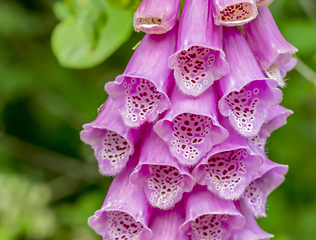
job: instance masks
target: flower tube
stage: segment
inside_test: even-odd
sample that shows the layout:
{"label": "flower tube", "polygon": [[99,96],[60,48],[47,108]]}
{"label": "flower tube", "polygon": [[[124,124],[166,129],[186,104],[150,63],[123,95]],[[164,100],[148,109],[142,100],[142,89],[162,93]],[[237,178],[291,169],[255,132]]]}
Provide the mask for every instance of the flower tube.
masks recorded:
{"label": "flower tube", "polygon": [[214,86],[212,86],[203,94],[196,98],[191,96],[185,95],[178,89],[176,84],[171,91],[171,108],[166,113],[165,117],[157,122],[155,126],[155,131],[167,144],[172,155],[176,157],[181,164],[190,165],[196,164],[207,152],[211,150],[213,146],[223,141],[228,137],[228,132],[219,123],[217,119],[218,115],[217,104],[217,92]]}
{"label": "flower tube", "polygon": [[225,28],[224,34],[225,40],[224,45],[226,54],[226,58],[230,67],[230,73],[217,81],[217,85],[221,98],[219,101],[218,106],[220,111],[223,116],[228,116],[231,124],[239,133],[246,137],[253,136],[257,134],[267,117],[267,109],[268,109],[279,104],[282,98],[282,93],[277,87],[277,83],[275,80],[265,78],[255,58],[242,35],[236,28]]}
{"label": "flower tube", "polygon": [[133,127],[137,127],[147,121],[154,121],[158,115],[170,107],[170,102],[167,93],[169,87],[173,80],[172,73],[168,66],[167,61],[170,55],[174,53],[175,48],[177,28],[175,26],[172,30],[165,34],[155,35],[146,34],[145,36],[133,55],[123,74],[117,77],[115,81],[107,84],[105,88],[111,98],[115,103],[117,105],[124,122],[128,126]]}
{"label": "flower tube", "polygon": [[125,125],[115,105],[112,100],[108,98],[96,119],[92,122],[84,125],[80,135],[83,142],[90,145],[94,149],[94,153],[99,165],[100,173],[107,175],[114,175],[122,170],[128,160],[130,155],[132,155],[134,151],[134,147],[138,140],[142,132],[142,127],[137,129],[133,129]]}
{"label": "flower tube", "polygon": [[204,92],[207,88],[211,86],[215,80],[219,79],[230,71],[227,63],[224,59],[225,55],[222,49],[223,42],[222,35],[222,27],[214,25],[211,9],[209,5],[209,0],[185,0],[178,31],[177,50],[169,59],[169,67],[174,70],[174,75],[177,83],[181,91],[189,95],[197,96]]}
{"label": "flower tube", "polygon": [[250,148],[246,139],[238,134],[229,124],[227,119],[223,119],[222,124],[229,132],[229,138],[220,144],[213,147],[213,148],[192,171],[192,175],[200,185],[207,185],[208,190],[209,190],[219,197],[229,200],[234,200],[239,198],[243,193],[245,189],[252,180],[252,175],[255,174],[263,163],[263,157],[259,154]]}
{"label": "flower tube", "polygon": [[242,214],[245,218],[245,224],[243,228],[241,229],[233,230],[231,234],[230,240],[247,240],[245,239],[254,240],[270,240],[268,239],[275,237],[271,234],[267,233],[260,228],[257,223],[254,217],[247,207],[243,198],[235,202],[236,207]]}
{"label": "flower tube", "polygon": [[133,23],[135,31],[139,32],[142,31],[149,34],[161,34],[165,33],[173,28],[177,21],[178,13],[179,12],[180,0],[143,0],[136,11],[134,15],[134,21]]}
{"label": "flower tube", "polygon": [[149,226],[153,233],[153,238],[150,240],[190,240],[191,238],[180,230],[180,226],[185,220],[183,203],[179,202],[171,209],[167,210],[163,210],[156,208],[153,211],[152,217],[150,221]]}
{"label": "flower tube", "polygon": [[168,209],[172,207],[181,200],[184,192],[190,192],[195,184],[195,180],[190,174],[189,167],[185,166],[179,164],[176,158],[171,155],[167,146],[163,140],[156,134],[152,128],[152,124],[149,124],[145,131],[146,133],[143,137],[140,153],[139,163],[131,175],[131,179],[132,183],[143,187],[149,203],[153,206],[163,209]]}
{"label": "flower tube", "polygon": [[212,193],[206,189],[206,187],[200,185],[196,185],[193,190],[193,191],[184,195],[185,217],[185,221],[179,229],[188,235],[192,235],[191,240],[214,239],[229,240],[231,230],[243,228],[244,222],[244,218],[241,214],[235,207],[234,203],[231,201],[226,201],[218,198]]}
{"label": "flower tube", "polygon": [[267,200],[267,196],[283,182],[285,178],[284,177],[288,170],[288,166],[280,164],[273,162],[266,157],[265,156],[265,161],[263,165],[253,177],[253,181],[248,185],[244,192],[243,197],[245,200],[245,205],[247,206],[254,216],[259,217],[266,217],[265,209],[265,205]]}
{"label": "flower tube", "polygon": [[216,25],[233,26],[242,25],[246,23],[251,21],[256,18],[258,13],[255,0],[213,0],[211,1],[214,11],[214,15],[215,23]]}
{"label": "flower tube", "polygon": [[261,152],[262,156],[264,156],[265,155],[264,150],[267,138],[270,137],[271,133],[282,126],[286,124],[286,118],[294,112],[285,108],[280,105],[275,106],[275,107],[268,109],[268,114],[267,118],[265,122],[262,126],[258,134],[254,136],[248,138],[248,142],[250,146],[252,149],[256,149],[256,151]]}
{"label": "flower tube", "polygon": [[280,32],[270,12],[268,7],[259,8],[259,13],[256,19],[249,23],[244,25],[244,30],[245,38],[257,59],[261,67],[265,73],[268,77],[277,80],[280,86],[284,87],[284,82],[282,78],[278,67],[282,65],[287,64],[290,60],[292,56],[297,50],[296,48],[286,41]]}
{"label": "flower tube", "polygon": [[92,228],[100,235],[102,236],[104,240],[125,239],[132,239],[147,240],[152,238],[152,231],[147,227],[153,210],[148,203],[142,188],[131,183],[129,179],[130,175],[137,163],[138,153],[137,153],[132,156],[125,169],[116,176],[113,180],[101,209],[95,212],[93,216],[89,218],[88,224]]}

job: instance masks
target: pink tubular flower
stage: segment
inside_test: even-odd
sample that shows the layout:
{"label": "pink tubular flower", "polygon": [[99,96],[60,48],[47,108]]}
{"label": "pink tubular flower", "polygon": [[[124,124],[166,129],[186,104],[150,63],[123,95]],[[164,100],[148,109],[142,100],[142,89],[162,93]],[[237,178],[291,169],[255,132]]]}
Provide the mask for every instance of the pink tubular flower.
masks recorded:
{"label": "pink tubular flower", "polygon": [[214,145],[218,144],[228,137],[228,132],[218,123],[217,96],[217,92],[214,86],[212,86],[204,93],[197,98],[185,95],[184,95],[175,84],[171,92],[171,108],[166,113],[165,117],[157,122],[155,126],[155,130],[160,137],[168,144],[171,154],[176,157],[181,164],[190,165],[196,164],[205,154],[211,150]]}
{"label": "pink tubular flower", "polygon": [[101,209],[95,212],[93,216],[89,218],[88,222],[91,228],[92,228],[105,239],[132,239],[147,240],[152,238],[152,231],[147,227],[153,210],[148,203],[142,188],[131,183],[129,177],[137,162],[138,154],[134,154],[129,161],[125,169],[115,177],[109,189],[103,205]]}
{"label": "pink tubular flower", "polygon": [[167,93],[169,86],[173,80],[172,76],[172,72],[168,67],[167,61],[170,55],[174,52],[176,39],[177,28],[175,26],[172,30],[165,34],[155,35],[146,34],[141,43],[136,50],[123,74],[117,77],[115,81],[107,84],[105,88],[108,93],[110,98],[114,101],[118,108],[125,124],[131,127],[137,127],[147,121],[154,121],[159,114],[170,107],[170,102]]}
{"label": "pink tubular flower", "polygon": [[224,58],[225,55],[222,49],[222,27],[214,25],[211,9],[209,5],[209,0],[186,0],[184,6],[179,26],[177,45],[177,51],[169,59],[169,67],[174,70],[175,79],[181,91],[189,95],[197,96],[204,92],[207,88],[211,86],[215,80],[219,79],[223,76],[228,73],[229,69],[228,65]]}
{"label": "pink tubular flower", "polygon": [[195,168],[192,172],[192,176],[196,179],[197,183],[203,185],[207,185],[208,190],[209,190],[219,197],[229,200],[234,200],[239,198],[243,193],[245,189],[252,180],[252,175],[255,174],[263,162],[263,158],[257,153],[251,150],[246,139],[238,134],[229,125],[228,120],[226,120],[221,122],[226,129],[229,130],[229,138],[220,144],[213,147],[213,149],[202,160]]}
{"label": "pink tubular flower", "polygon": [[211,3],[214,10],[214,14],[215,24],[220,25],[229,26],[233,26],[242,25],[255,19],[257,15],[258,14],[256,5],[255,0],[212,0]]}
{"label": "pink tubular flower", "polygon": [[191,238],[180,230],[180,226],[184,221],[185,217],[184,216],[183,202],[180,202],[175,205],[175,207],[169,210],[154,209],[151,220],[150,221],[149,226],[153,233],[153,238],[150,240],[190,240]]}
{"label": "pink tubular flower", "polygon": [[265,205],[267,200],[267,196],[275,189],[284,181],[284,176],[288,170],[288,166],[275,163],[270,160],[265,156],[265,161],[263,165],[253,177],[252,181],[247,187],[244,192],[243,197],[245,200],[245,205],[247,206],[254,216],[259,217],[266,217],[265,209]]}
{"label": "pink tubular flower", "polygon": [[219,199],[212,193],[206,189],[206,187],[197,184],[192,191],[192,192],[184,194],[185,217],[185,221],[180,228],[185,233],[192,236],[191,240],[214,239],[228,240],[230,236],[231,230],[243,228],[244,222],[244,218],[241,214],[235,207],[233,202]]}
{"label": "pink tubular flower", "polygon": [[235,202],[235,204],[237,209],[242,213],[245,218],[245,224],[242,229],[234,230],[232,231],[230,240],[270,240],[268,239],[275,237],[271,234],[267,233],[260,228],[257,223],[254,217],[247,207],[244,200],[245,199],[241,199]]}
{"label": "pink tubular flower", "polygon": [[228,116],[231,124],[240,134],[247,137],[256,135],[267,117],[267,109],[277,105],[282,100],[282,93],[277,87],[277,82],[274,80],[265,78],[256,60],[241,33],[235,28],[225,28],[224,35],[225,39],[224,44],[226,54],[226,58],[230,67],[230,73],[217,81],[217,85],[221,98],[219,101],[218,105],[220,112],[223,116]]}
{"label": "pink tubular flower", "polygon": [[190,192],[195,184],[194,178],[190,174],[189,169],[190,168],[179,164],[177,160],[171,155],[165,142],[156,134],[152,128],[152,124],[149,124],[145,131],[146,133],[142,140],[139,163],[131,175],[131,179],[132,183],[143,187],[148,201],[151,205],[163,209],[168,209],[172,207],[181,200],[184,192]]}
{"label": "pink tubular flower", "polygon": [[134,15],[134,21],[133,26],[134,24],[135,31],[139,32],[142,31],[149,34],[161,34],[165,33],[174,27],[177,21],[178,13],[179,12],[180,0],[143,0]]}
{"label": "pink tubular flower", "polygon": [[256,4],[257,8],[268,6],[274,1],[272,0],[256,0]]}
{"label": "pink tubular flower", "polygon": [[114,175],[123,169],[129,157],[134,151],[134,146],[138,140],[142,132],[142,128],[137,129],[133,129],[125,125],[122,120],[113,101],[109,98],[108,98],[98,116],[94,121],[83,126],[84,130],[80,133],[82,141],[90,145],[94,150],[95,156],[98,160],[100,172],[106,175]]}
{"label": "pink tubular flower", "polygon": [[280,32],[270,12],[268,7],[261,7],[259,11],[258,17],[250,23],[244,25],[244,30],[245,38],[257,59],[261,67],[264,71],[266,75],[270,78],[277,80],[279,85],[283,87],[284,86],[284,82],[279,71],[278,67],[282,65],[287,64],[290,60],[292,56],[298,50],[286,41]]}

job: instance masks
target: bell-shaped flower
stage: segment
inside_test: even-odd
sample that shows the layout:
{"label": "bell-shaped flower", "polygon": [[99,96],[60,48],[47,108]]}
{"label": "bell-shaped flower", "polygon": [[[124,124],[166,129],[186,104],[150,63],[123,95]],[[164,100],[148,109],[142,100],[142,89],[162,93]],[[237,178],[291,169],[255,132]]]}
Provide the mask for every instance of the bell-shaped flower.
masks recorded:
{"label": "bell-shaped flower", "polygon": [[192,240],[218,239],[225,240],[229,239],[231,231],[235,229],[239,229],[243,227],[245,219],[235,207],[233,201],[229,201],[223,200],[217,197],[204,186],[196,185],[193,190],[193,191],[184,195],[185,221],[180,228],[183,232],[191,236]]}
{"label": "bell-shaped flower", "polygon": [[211,9],[209,5],[209,0],[186,0],[183,9],[179,26],[176,53],[169,58],[169,67],[174,69],[174,75],[177,83],[181,91],[189,95],[197,96],[202,93],[216,81],[229,72],[229,68],[227,63],[224,59],[225,55],[222,49],[223,42],[222,35],[222,27],[214,25]]}
{"label": "bell-shaped flower", "polygon": [[219,25],[230,26],[235,26],[242,25],[246,23],[251,21],[256,18],[258,13],[255,0],[211,0],[212,7],[214,10],[214,14],[215,24]]}
{"label": "bell-shaped flower", "polygon": [[272,0],[255,0],[256,2],[257,9],[258,8],[268,6],[274,1]]}
{"label": "bell-shaped flower", "polygon": [[282,93],[277,87],[277,83],[275,80],[265,78],[259,66],[257,61],[240,32],[235,28],[225,28],[224,33],[224,46],[226,57],[230,67],[230,73],[216,82],[221,99],[219,101],[218,106],[220,111],[223,116],[228,116],[231,124],[239,133],[246,137],[253,136],[257,134],[267,117],[267,109],[268,109],[279,104],[282,98]]}
{"label": "bell-shaped flower", "polygon": [[152,238],[152,231],[147,227],[152,214],[152,208],[148,203],[142,187],[137,186],[131,183],[129,177],[137,163],[138,156],[137,151],[130,159],[125,169],[116,176],[113,180],[101,209],[96,211],[94,215],[90,217],[88,222],[89,226],[95,230],[98,234],[102,236],[104,240],[123,239],[132,239],[147,240]]}
{"label": "bell-shaped flower", "polygon": [[171,155],[166,144],[155,132],[152,128],[153,124],[149,124],[142,139],[140,154],[139,163],[131,175],[131,179],[132,183],[143,187],[148,201],[152,206],[163,209],[168,209],[172,207],[181,200],[184,192],[190,192],[195,184],[195,180],[190,174],[190,170],[188,166],[184,166],[179,164],[176,158]]}
{"label": "bell-shaped flower", "polygon": [[270,240],[268,239],[275,237],[271,234],[267,233],[260,228],[257,223],[256,220],[252,214],[247,207],[243,198],[235,202],[236,207],[242,214],[245,218],[245,224],[243,228],[237,230],[233,230],[231,234],[230,240]]}
{"label": "bell-shaped flower", "polygon": [[282,87],[284,86],[284,82],[282,78],[279,70],[279,66],[286,64],[289,62],[292,56],[297,50],[296,48],[286,41],[280,32],[272,16],[268,7],[263,7],[258,9],[259,12],[258,17],[249,23],[244,25],[244,34],[245,38],[253,52],[265,74],[270,78],[277,80],[279,85]]}
{"label": "bell-shaped flower", "polygon": [[265,162],[258,171],[253,177],[253,181],[248,185],[244,192],[243,197],[245,200],[245,204],[255,217],[266,217],[265,209],[265,205],[267,200],[267,196],[283,182],[285,178],[284,177],[288,170],[288,166],[280,164],[273,162],[266,157],[265,158]]}
{"label": "bell-shaped flower", "polygon": [[243,193],[245,189],[252,180],[252,175],[256,173],[262,164],[264,159],[261,155],[255,152],[249,147],[247,139],[239,135],[229,124],[227,118],[220,122],[229,132],[229,138],[220,144],[213,147],[213,149],[202,160],[195,168],[192,172],[192,176],[196,179],[197,183],[201,185],[207,185],[208,190],[209,190],[219,197],[229,200],[234,200],[239,198]]}
{"label": "bell-shaped flower", "polygon": [[228,132],[219,123],[217,118],[218,116],[217,104],[218,94],[214,85],[212,86],[205,92],[198,97],[194,97],[183,94],[178,88],[176,84],[172,89],[171,94],[171,107],[163,118],[156,123],[155,128],[156,133],[168,144],[171,154],[176,157],[181,164],[190,165],[196,164],[205,154],[211,150],[214,145],[218,144],[228,137]]}
{"label": "bell-shaped flower", "polygon": [[80,133],[82,141],[90,145],[94,150],[95,156],[98,161],[100,172],[106,175],[114,175],[122,170],[129,158],[129,156],[133,154],[135,145],[140,137],[143,128],[133,129],[125,125],[115,105],[112,100],[108,98],[97,117],[93,122],[83,125],[84,130]]}
{"label": "bell-shaped flower", "polygon": [[268,137],[270,137],[271,133],[282,126],[286,124],[286,118],[294,112],[290,110],[285,108],[280,105],[275,106],[275,107],[268,109],[268,113],[267,118],[265,122],[260,129],[259,133],[256,135],[248,138],[248,140],[250,147],[256,151],[260,152],[263,157],[264,155],[264,150],[266,142]]}
{"label": "bell-shaped flower", "polygon": [[167,93],[169,87],[173,80],[172,71],[168,66],[167,62],[170,55],[174,53],[176,40],[177,28],[175,26],[172,30],[164,34],[145,35],[145,36],[133,55],[126,68],[123,74],[117,77],[115,81],[107,84],[105,88],[111,98],[117,106],[125,124],[131,127],[137,127],[147,121],[154,121],[158,115],[170,107],[170,102]]}
{"label": "bell-shaped flower", "polygon": [[136,11],[134,15],[134,21],[133,23],[135,31],[139,32],[142,31],[149,34],[161,34],[165,33],[174,27],[177,21],[178,13],[179,12],[180,0],[143,0]]}
{"label": "bell-shaped flower", "polygon": [[164,210],[156,208],[153,211],[152,217],[150,221],[149,226],[153,233],[153,237],[149,240],[190,240],[191,238],[180,230],[180,226],[185,220],[183,203],[181,201],[174,206],[174,208],[168,210]]}

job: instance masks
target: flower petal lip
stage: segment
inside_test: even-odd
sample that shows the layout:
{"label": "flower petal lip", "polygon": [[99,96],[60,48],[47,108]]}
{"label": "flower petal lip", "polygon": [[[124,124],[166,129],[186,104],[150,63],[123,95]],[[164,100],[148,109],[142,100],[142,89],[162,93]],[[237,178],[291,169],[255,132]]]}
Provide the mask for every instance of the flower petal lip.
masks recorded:
{"label": "flower petal lip", "polygon": [[176,52],[169,58],[168,66],[172,69],[174,69],[174,75],[177,83],[182,92],[193,96],[197,96],[204,92],[208,87],[212,85],[214,81],[220,78],[229,72],[229,68],[227,63],[225,60],[225,54],[222,49],[223,42],[222,35],[222,27],[214,25],[211,9],[208,0],[186,0],[185,2],[180,21],[179,26]]}
{"label": "flower petal lip", "polygon": [[226,59],[230,66],[230,73],[216,82],[220,97],[221,97],[218,104],[219,111],[224,116],[228,116],[232,125],[239,133],[246,137],[253,136],[258,133],[267,116],[267,109],[277,105],[282,101],[282,92],[277,87],[277,81],[265,77],[262,72],[254,56],[240,32],[235,28],[225,28],[224,33],[225,40],[224,43],[224,47],[226,54]]}
{"label": "flower petal lip", "polygon": [[[89,226],[105,239],[114,239],[113,236],[121,236],[123,232],[123,229],[118,229],[120,225],[118,219],[126,223],[127,227],[121,223],[122,227],[128,232],[126,234],[133,236],[137,235],[137,239],[144,240],[152,239],[152,231],[147,227],[152,214],[152,208],[148,203],[142,188],[131,183],[129,179],[130,175],[137,163],[137,160],[139,156],[137,152],[135,153],[128,162],[126,168],[116,176],[113,180],[101,209],[96,211],[94,215],[88,219]],[[130,233],[127,228],[134,229]]]}
{"label": "flower petal lip", "polygon": [[233,26],[243,25],[244,24],[250,22],[257,17],[258,13],[256,5],[255,0],[215,0],[211,1],[212,7],[214,10],[214,20],[216,25]]}
{"label": "flower petal lip", "polygon": [[187,235],[180,231],[180,225],[185,221],[183,202],[181,201],[174,206],[174,208],[167,210],[163,210],[156,208],[154,210],[150,221],[149,226],[153,233],[153,238],[150,240],[190,240],[191,238]]}
{"label": "flower petal lip", "polygon": [[144,187],[144,190],[149,203],[153,206],[163,209],[167,209],[172,208],[175,204],[181,200],[184,192],[190,192],[195,184],[195,179],[191,176],[189,167],[185,166],[179,164],[176,158],[171,155],[167,146],[163,140],[156,134],[152,128],[153,124],[148,124],[144,135],[142,139],[139,163],[131,175],[131,183]]}
{"label": "flower petal lip", "polygon": [[298,51],[297,49],[284,39],[277,26],[272,16],[268,7],[263,7],[258,9],[259,13],[257,18],[250,22],[244,25],[245,38],[247,42],[252,50],[260,65],[263,70],[268,69],[272,65],[280,66],[285,64],[289,62],[293,54]]}
{"label": "flower petal lip", "polygon": [[123,74],[117,77],[115,81],[107,84],[105,88],[108,93],[110,98],[114,101],[117,106],[125,124],[131,127],[137,127],[148,121],[150,122],[155,120],[160,112],[161,113],[170,107],[170,103],[167,92],[173,80],[171,69],[168,68],[167,61],[168,57],[174,52],[175,48],[177,27],[175,26],[172,30],[164,34],[156,35],[146,34],[142,41],[134,53]]}
{"label": "flower petal lip", "polygon": [[247,139],[239,135],[230,125],[227,118],[223,118],[220,122],[229,132],[230,136],[223,142],[213,147],[213,148],[196,166],[191,173],[197,182],[198,184],[207,186],[209,190],[219,197],[228,200],[234,200],[240,198],[248,184],[253,180],[252,175],[257,173],[257,172],[262,165],[264,160],[262,156],[258,152],[254,151],[249,147]]}
{"label": "flower petal lip", "polygon": [[217,104],[218,94],[214,85],[212,86],[206,91],[198,97],[189,96],[184,94],[178,89],[177,85],[175,85],[170,89],[171,107],[166,113],[163,119],[159,120],[154,127],[155,131],[167,144],[172,155],[177,158],[180,163],[186,165],[195,165],[207,152],[211,150],[213,146],[225,140],[228,136],[228,132],[218,121],[218,113]]}
{"label": "flower petal lip", "polygon": [[[199,226],[193,226],[192,227],[193,223],[197,223],[202,216],[207,218],[212,217],[221,218],[221,225],[219,230],[221,230],[223,234],[221,234],[222,239],[228,239],[230,235],[230,231],[234,229],[239,229],[243,227],[245,219],[237,209],[232,201],[226,201],[221,199],[217,197],[204,186],[196,185],[193,190],[193,191],[189,193],[185,193],[184,197],[185,217],[185,222],[181,225],[180,230],[187,234],[193,235],[194,228]],[[197,238],[191,238],[195,240]],[[211,225],[208,226],[211,227]]]}
{"label": "flower petal lip", "polygon": [[136,11],[134,15],[134,19],[133,24],[135,31],[139,32],[142,31],[149,34],[161,34],[165,33],[174,27],[177,21],[178,13],[179,12],[180,0],[143,0]]}
{"label": "flower petal lip", "polygon": [[94,150],[95,156],[98,160],[100,172],[105,175],[114,175],[121,171],[124,167],[129,158],[129,156],[133,154],[134,150],[134,146],[137,142],[142,132],[143,128],[133,129],[125,125],[115,105],[112,100],[108,98],[96,119],[92,122],[84,125],[80,135],[83,142],[90,145]]}
{"label": "flower petal lip", "polygon": [[232,230],[230,240],[243,240],[247,239],[256,240],[270,240],[268,239],[275,237],[271,234],[267,233],[260,228],[257,223],[254,217],[247,207],[245,203],[244,199],[241,199],[235,202],[235,204],[237,209],[242,213],[245,218],[245,224],[242,229]]}

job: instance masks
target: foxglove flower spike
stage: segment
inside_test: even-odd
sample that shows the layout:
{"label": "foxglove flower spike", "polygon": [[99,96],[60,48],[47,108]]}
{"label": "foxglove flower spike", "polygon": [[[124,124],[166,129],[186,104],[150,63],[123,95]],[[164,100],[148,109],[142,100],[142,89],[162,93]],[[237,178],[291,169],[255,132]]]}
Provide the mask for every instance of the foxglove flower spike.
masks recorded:
{"label": "foxglove flower spike", "polygon": [[176,157],[181,164],[190,165],[196,164],[207,152],[211,150],[214,145],[218,144],[228,137],[228,132],[219,123],[217,118],[218,116],[217,104],[218,94],[214,85],[198,97],[197,98],[183,94],[175,84],[171,91],[171,108],[166,113],[165,117],[157,122],[155,126],[155,130],[159,136],[165,140],[169,147],[171,154]]}
{"label": "foxglove flower spike", "polygon": [[253,136],[257,134],[267,117],[267,109],[277,105],[282,100],[282,93],[277,87],[277,82],[274,80],[265,78],[255,58],[242,35],[236,28],[225,28],[224,35],[224,46],[226,54],[226,58],[230,67],[230,73],[217,81],[217,85],[221,98],[219,101],[218,106],[220,111],[223,116],[228,116],[231,124],[239,133],[246,137]]}
{"label": "foxglove flower spike", "polygon": [[133,26],[134,24],[135,31],[139,32],[142,31],[149,34],[161,34],[165,33],[174,27],[177,21],[178,13],[179,12],[180,0],[143,0],[134,15],[134,21]]}
{"label": "foxglove flower spike", "polygon": [[229,68],[227,63],[224,59],[225,55],[222,49],[223,44],[222,33],[222,27],[214,25],[211,9],[209,5],[209,0],[186,0],[184,6],[181,17],[178,33],[177,48],[176,53],[169,58],[169,67],[174,69],[174,75],[177,83],[181,91],[189,95],[197,96],[204,92],[208,87],[212,85],[214,81],[220,78],[229,72]]}
{"label": "foxglove flower spike", "polygon": [[115,105],[109,97],[97,117],[94,121],[83,126],[84,130],[80,133],[82,141],[90,145],[94,150],[95,156],[98,161],[100,172],[106,175],[114,175],[122,170],[129,158],[129,156],[133,154],[134,150],[134,146],[137,142],[142,132],[143,128],[133,129],[125,125]]}
{"label": "foxglove flower spike", "polygon": [[145,130],[146,134],[142,138],[139,163],[131,175],[131,181],[135,184],[144,187],[144,190],[149,203],[153,206],[163,209],[168,209],[172,207],[181,200],[184,192],[190,192],[195,184],[195,180],[190,174],[189,167],[185,166],[179,164],[176,158],[171,155],[167,146],[163,140],[156,134],[152,128],[153,124],[149,124]]}
{"label": "foxglove flower spike", "polygon": [[173,80],[172,73],[168,66],[167,61],[170,55],[174,53],[176,40],[177,27],[174,27],[172,30],[165,34],[155,35],[146,34],[145,36],[133,55],[123,74],[117,77],[115,81],[107,84],[105,88],[108,93],[110,98],[114,101],[118,108],[125,124],[131,127],[137,127],[147,121],[151,122],[155,120],[159,113],[161,113],[170,107],[170,102],[167,93],[169,87]]}
{"label": "foxglove flower spike", "polygon": [[152,231],[147,227],[153,210],[148,203],[142,188],[131,183],[129,179],[130,175],[137,163],[138,153],[136,152],[130,159],[125,169],[116,176],[112,182],[102,207],[100,210],[96,211],[94,215],[90,217],[88,222],[91,228],[93,228],[98,234],[102,236],[104,240],[123,239],[132,239],[147,240],[152,238]]}

